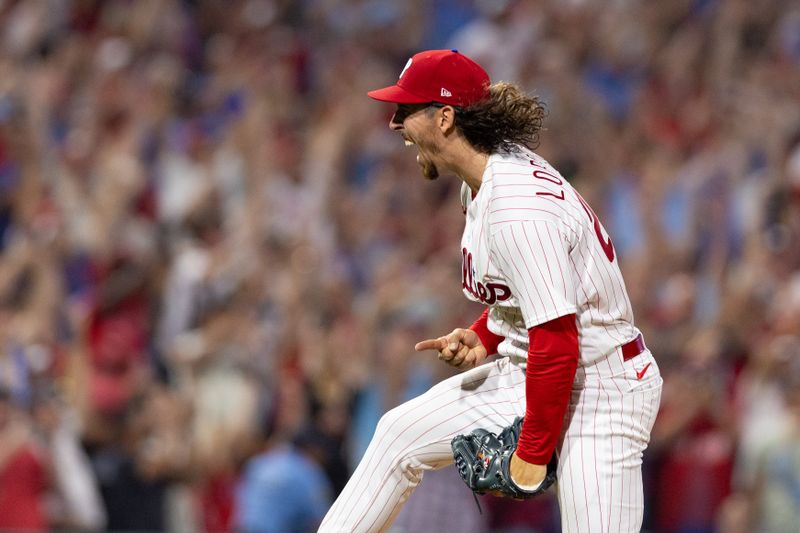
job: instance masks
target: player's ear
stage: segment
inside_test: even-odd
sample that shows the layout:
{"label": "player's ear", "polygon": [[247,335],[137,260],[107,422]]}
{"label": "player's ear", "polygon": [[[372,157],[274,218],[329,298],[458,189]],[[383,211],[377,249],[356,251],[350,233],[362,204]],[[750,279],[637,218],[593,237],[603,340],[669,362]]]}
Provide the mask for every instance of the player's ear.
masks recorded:
{"label": "player's ear", "polygon": [[437,125],[443,133],[447,133],[451,131],[455,126],[455,110],[452,106],[446,105],[439,109],[439,113],[437,115]]}

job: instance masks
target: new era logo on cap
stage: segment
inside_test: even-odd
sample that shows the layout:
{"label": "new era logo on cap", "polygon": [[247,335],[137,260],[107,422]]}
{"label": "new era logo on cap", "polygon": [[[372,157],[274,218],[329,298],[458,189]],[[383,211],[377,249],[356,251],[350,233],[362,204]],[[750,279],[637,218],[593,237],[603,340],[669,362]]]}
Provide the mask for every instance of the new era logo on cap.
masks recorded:
{"label": "new era logo on cap", "polygon": [[401,104],[437,102],[462,107],[468,106],[488,96],[490,80],[484,69],[473,60],[455,50],[432,50],[419,53],[410,58],[403,69],[396,85],[372,91],[367,94],[377,100]]}

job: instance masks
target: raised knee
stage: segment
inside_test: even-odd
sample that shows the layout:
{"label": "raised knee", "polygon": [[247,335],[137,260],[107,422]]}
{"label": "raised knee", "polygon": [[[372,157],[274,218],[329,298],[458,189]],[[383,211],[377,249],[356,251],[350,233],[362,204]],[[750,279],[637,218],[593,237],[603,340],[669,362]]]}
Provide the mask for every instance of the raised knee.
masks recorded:
{"label": "raised knee", "polygon": [[380,438],[384,440],[384,446],[392,446],[392,443],[401,437],[408,423],[401,405],[385,413],[380,419],[377,425],[375,433],[375,438]]}

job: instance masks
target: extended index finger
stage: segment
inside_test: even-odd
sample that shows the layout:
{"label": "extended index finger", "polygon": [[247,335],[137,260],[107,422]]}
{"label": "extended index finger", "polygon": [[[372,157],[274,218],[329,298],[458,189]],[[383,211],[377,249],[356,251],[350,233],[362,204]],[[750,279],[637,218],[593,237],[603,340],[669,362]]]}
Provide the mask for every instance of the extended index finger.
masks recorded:
{"label": "extended index finger", "polygon": [[441,351],[445,349],[447,345],[447,339],[444,337],[440,337],[436,339],[429,339],[419,342],[415,346],[415,351],[434,350]]}

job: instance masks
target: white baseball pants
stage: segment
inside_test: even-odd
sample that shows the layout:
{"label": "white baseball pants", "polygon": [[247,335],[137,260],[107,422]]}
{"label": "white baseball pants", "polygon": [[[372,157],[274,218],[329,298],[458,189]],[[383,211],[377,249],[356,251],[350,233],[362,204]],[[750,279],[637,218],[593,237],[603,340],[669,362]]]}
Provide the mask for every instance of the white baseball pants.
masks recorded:
{"label": "white baseball pants", "polygon": [[[578,369],[559,447],[560,458],[557,487],[563,532],[611,533],[640,532],[643,516],[642,459],[659,406],[662,382],[656,363],[648,350],[624,363],[619,352],[598,364]],[[381,418],[371,442],[358,467],[322,522],[319,532],[379,532],[387,530],[403,505],[420,482],[425,471],[444,467],[452,463],[451,438],[481,426],[496,433],[525,413],[525,361],[514,362],[502,356],[495,361],[442,381],[424,394],[391,410]]]}

